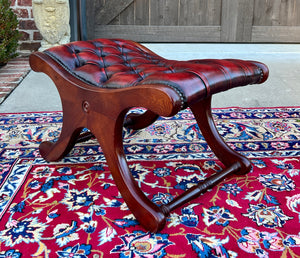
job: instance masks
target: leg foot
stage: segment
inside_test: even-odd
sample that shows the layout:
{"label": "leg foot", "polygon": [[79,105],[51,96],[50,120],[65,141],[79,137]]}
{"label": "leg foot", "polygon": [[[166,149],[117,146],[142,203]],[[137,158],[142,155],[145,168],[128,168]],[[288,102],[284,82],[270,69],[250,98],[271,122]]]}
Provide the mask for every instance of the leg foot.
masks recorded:
{"label": "leg foot", "polygon": [[81,114],[80,109],[79,111],[74,108],[64,108],[63,122],[62,127],[61,134],[56,142],[52,142],[46,141],[41,143],[39,147],[41,156],[47,161],[56,161],[61,159],[69,153],[75,144],[82,130],[85,126],[82,124],[83,118]]}
{"label": "leg foot", "polygon": [[77,141],[76,140],[79,135],[81,131],[81,129],[76,129],[71,133],[69,134],[64,132],[64,129],[62,132],[59,138],[55,143],[47,141],[45,141],[40,144],[39,149],[41,155],[45,160],[49,162],[52,161],[57,161],[61,159],[67,155],[71,150]]}

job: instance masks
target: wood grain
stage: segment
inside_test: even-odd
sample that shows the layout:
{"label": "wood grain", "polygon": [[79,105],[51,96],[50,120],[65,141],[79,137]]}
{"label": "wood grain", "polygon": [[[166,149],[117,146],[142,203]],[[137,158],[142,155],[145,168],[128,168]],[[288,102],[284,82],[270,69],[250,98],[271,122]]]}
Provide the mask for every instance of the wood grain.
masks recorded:
{"label": "wood grain", "polygon": [[[101,37],[124,38],[142,42],[260,42],[300,42],[298,34],[291,34],[287,37],[284,32],[285,28],[289,32],[297,31],[296,27],[300,27],[300,0],[182,0],[128,0],[124,1],[112,0],[87,0],[88,12],[88,34],[90,39]],[[278,30],[278,36],[275,35]]]}

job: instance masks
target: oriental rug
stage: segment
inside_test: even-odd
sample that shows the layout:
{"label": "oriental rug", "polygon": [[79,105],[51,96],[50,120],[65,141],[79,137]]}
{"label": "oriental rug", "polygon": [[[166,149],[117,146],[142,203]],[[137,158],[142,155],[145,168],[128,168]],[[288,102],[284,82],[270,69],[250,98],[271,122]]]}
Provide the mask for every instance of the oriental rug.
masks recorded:
{"label": "oriental rug", "polygon": [[[38,147],[42,140],[52,140],[60,134],[62,120],[62,112],[10,114],[1,114],[0,124],[0,257],[117,257],[128,258],[231,257],[300,257],[300,108],[289,108],[245,109],[238,108],[218,109],[214,110],[214,116],[219,132],[233,149],[248,157],[254,166],[248,175],[230,177],[211,190],[186,205],[172,212],[165,227],[161,232],[154,234],[144,231],[131,214],[119,193],[111,176],[100,147],[95,140],[76,145],[69,155],[59,162],[47,163],[40,156]],[[124,129],[124,147],[133,175],[146,195],[158,205],[169,202],[176,196],[213,173],[220,171],[223,166],[215,157],[206,144],[189,110],[184,110],[172,118],[162,118],[144,130],[136,131]]]}

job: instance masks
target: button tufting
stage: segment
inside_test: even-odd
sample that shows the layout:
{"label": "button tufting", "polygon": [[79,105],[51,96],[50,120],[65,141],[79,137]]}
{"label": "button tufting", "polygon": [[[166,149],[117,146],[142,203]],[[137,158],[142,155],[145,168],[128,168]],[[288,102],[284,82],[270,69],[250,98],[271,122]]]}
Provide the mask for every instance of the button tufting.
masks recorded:
{"label": "button tufting", "polygon": [[[167,60],[146,49],[139,47],[134,42],[123,40],[97,39],[89,41],[81,41],[73,42],[46,50],[45,53],[59,62],[67,71],[80,80],[95,86],[105,88],[121,88],[147,84],[151,81],[155,81],[165,85],[171,85],[180,97],[183,106],[189,94],[193,94],[199,86],[201,90],[198,97],[206,97],[212,94],[240,85],[240,81],[244,79],[245,75],[248,77],[246,84],[257,83],[252,81],[252,76],[253,70],[257,70],[257,66],[250,61],[249,66],[245,70],[245,63],[240,60],[203,60],[181,61]],[[260,70],[260,80],[264,79],[264,71]]]}

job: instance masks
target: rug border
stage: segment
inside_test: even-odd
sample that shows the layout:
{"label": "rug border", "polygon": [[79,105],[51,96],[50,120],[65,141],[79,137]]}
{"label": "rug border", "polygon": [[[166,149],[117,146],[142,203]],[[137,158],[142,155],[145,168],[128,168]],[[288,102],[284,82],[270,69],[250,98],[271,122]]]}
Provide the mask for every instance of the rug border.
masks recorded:
{"label": "rug border", "polygon": [[[219,107],[213,107],[212,110],[218,110],[235,109],[255,109],[259,110],[264,109],[270,109],[287,108],[300,108],[300,104],[299,106],[285,106],[267,107],[241,107],[237,106],[223,107],[217,108]],[[0,113],[0,115],[5,115],[10,114],[8,115],[19,114],[35,113],[39,114],[40,113],[63,113],[63,111],[61,110],[57,110],[55,111],[30,111],[14,112]]]}

